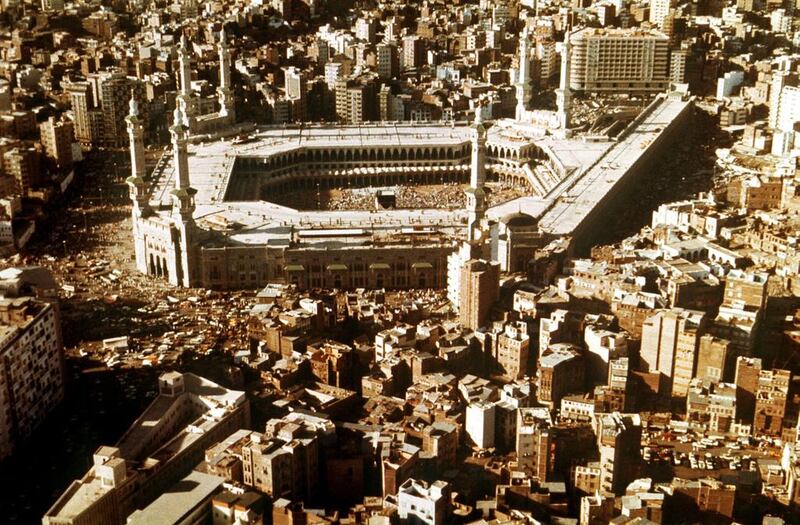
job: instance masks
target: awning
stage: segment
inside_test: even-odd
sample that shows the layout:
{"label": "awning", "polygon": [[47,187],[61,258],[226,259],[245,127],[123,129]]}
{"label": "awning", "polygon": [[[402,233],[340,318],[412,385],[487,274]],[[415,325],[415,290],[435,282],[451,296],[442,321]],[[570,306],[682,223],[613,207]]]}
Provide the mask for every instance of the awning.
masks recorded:
{"label": "awning", "polygon": [[344,264],[330,264],[325,268],[329,271],[346,271],[348,270],[348,266]]}
{"label": "awning", "polygon": [[372,270],[390,270],[391,268],[390,264],[384,263],[373,263],[369,265],[369,269]]}
{"label": "awning", "polygon": [[305,271],[305,269],[303,265],[297,264],[290,264],[285,266],[285,271],[290,272],[300,272]]}
{"label": "awning", "polygon": [[431,263],[427,262],[416,262],[411,265],[412,269],[416,270],[427,269],[432,269],[433,267]]}

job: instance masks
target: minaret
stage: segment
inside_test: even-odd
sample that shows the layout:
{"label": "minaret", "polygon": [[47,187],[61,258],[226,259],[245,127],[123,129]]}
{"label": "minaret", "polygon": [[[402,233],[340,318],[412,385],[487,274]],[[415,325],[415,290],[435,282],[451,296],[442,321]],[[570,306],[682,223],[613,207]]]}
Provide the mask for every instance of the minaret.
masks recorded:
{"label": "minaret", "polygon": [[560,128],[566,130],[570,128],[570,117],[571,95],[569,86],[570,68],[570,33],[568,29],[565,34],[562,50],[561,62],[560,83],[559,87],[556,91],[557,115]]}
{"label": "minaret", "polygon": [[220,107],[219,116],[230,116],[233,122],[235,119],[235,112],[233,96],[231,89],[230,62],[231,58],[229,49],[227,45],[225,28],[223,26],[220,32],[219,50],[220,78],[219,86],[217,90]]}
{"label": "minaret", "polygon": [[471,161],[470,186],[466,191],[468,215],[468,227],[467,238],[470,243],[479,242],[481,235],[481,223],[486,211],[485,193],[484,189],[485,179],[486,149],[486,131],[482,121],[480,107],[476,105],[476,113],[471,135],[472,148]]}
{"label": "minaret", "polygon": [[516,88],[516,97],[517,101],[516,112],[516,120],[522,120],[523,116],[529,105],[531,97],[530,76],[530,65],[528,35],[527,23],[524,27],[520,37],[519,60]]}
{"label": "minaret", "polygon": [[132,93],[129,105],[129,113],[126,120],[130,146],[131,175],[125,180],[129,187],[129,193],[132,203],[132,217],[134,245],[137,269],[143,273],[147,273],[146,245],[141,223],[142,218],[150,215],[145,179],[146,174],[145,153],[142,122],[139,117],[138,105]]}
{"label": "minaret", "polygon": [[188,254],[193,249],[194,235],[194,228],[193,213],[195,209],[194,197],[197,191],[190,185],[187,148],[189,131],[185,123],[186,118],[180,107],[175,108],[173,125],[170,129],[174,158],[173,162],[175,186],[171,193],[173,204],[172,217],[180,238],[175,251],[175,267],[170,269],[169,276],[171,283],[188,287],[193,285],[193,274],[191,264],[195,262]]}
{"label": "minaret", "polygon": [[195,105],[191,87],[191,79],[192,75],[191,62],[188,39],[184,33],[181,39],[181,43],[178,51],[180,78],[180,88],[178,98],[178,104],[184,116],[186,128],[192,129],[195,118]]}
{"label": "minaret", "polygon": [[185,123],[185,117],[181,107],[176,107],[174,114],[173,125],[170,129],[171,134],[174,159],[175,181],[175,187],[171,194],[175,197],[175,205],[181,216],[191,221],[191,214],[194,210],[194,205],[193,196],[195,191],[190,185],[190,181],[188,163],[188,141],[189,131]]}

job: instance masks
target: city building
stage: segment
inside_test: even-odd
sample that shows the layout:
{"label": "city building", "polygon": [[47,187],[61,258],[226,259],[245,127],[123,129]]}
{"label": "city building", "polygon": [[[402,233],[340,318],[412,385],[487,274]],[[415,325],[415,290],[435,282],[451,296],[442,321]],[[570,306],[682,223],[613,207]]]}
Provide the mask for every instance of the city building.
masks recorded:
{"label": "city building", "polygon": [[706,322],[704,312],[677,308],[659,311],[645,321],[642,327],[642,334],[640,356],[643,365],[648,372],[658,374],[660,383],[659,392],[676,397],[685,397],[689,384],[694,375],[700,341]]}
{"label": "city building", "polygon": [[652,94],[664,91],[668,88],[670,78],[669,61],[670,57],[669,38],[659,31],[640,29],[583,28],[570,36],[570,52],[571,60],[569,89],[583,92],[600,93]]}
{"label": "city building", "polygon": [[47,121],[43,122],[40,126],[41,141],[44,148],[45,155],[59,167],[66,167],[71,165],[73,161],[73,156],[72,152],[75,139],[74,128],[72,122],[62,120],[58,121],[52,116]]}
{"label": "city building", "polygon": [[426,525],[444,525],[451,512],[450,489],[448,482],[438,480],[429,484],[424,481],[408,478],[399,488],[397,495],[398,517],[401,524]]}
{"label": "city building", "polygon": [[552,422],[549,412],[546,408],[534,407],[517,409],[516,442],[516,459],[518,468],[530,473],[531,477],[543,482],[549,481],[553,466],[552,449],[554,441]]}
{"label": "city building", "polygon": [[595,414],[593,423],[600,455],[600,462],[601,478],[600,487],[603,492],[617,494],[622,494],[630,482],[635,479],[641,457],[641,418],[639,414],[605,413]]}
{"label": "city building", "polygon": [[[249,426],[250,419],[249,404],[243,392],[228,390],[208,380],[189,373],[168,372],[159,377],[159,394],[114,446],[100,446],[93,456],[93,464],[82,479],[73,481],[42,518],[43,525],[78,525],[86,523],[120,523],[135,510],[147,506],[190,472],[203,458],[205,450],[238,429]],[[149,469],[139,469],[138,465],[151,465]]]}
{"label": "city building", "polygon": [[560,406],[561,400],[565,395],[579,391],[583,388],[585,367],[584,361],[576,347],[565,343],[554,343],[547,347],[539,356],[536,380],[538,400],[551,407],[556,408]]}
{"label": "city building", "polygon": [[15,446],[25,441],[64,397],[65,379],[63,348],[61,332],[61,322],[58,306],[29,297],[0,298],[0,460],[10,455]]}

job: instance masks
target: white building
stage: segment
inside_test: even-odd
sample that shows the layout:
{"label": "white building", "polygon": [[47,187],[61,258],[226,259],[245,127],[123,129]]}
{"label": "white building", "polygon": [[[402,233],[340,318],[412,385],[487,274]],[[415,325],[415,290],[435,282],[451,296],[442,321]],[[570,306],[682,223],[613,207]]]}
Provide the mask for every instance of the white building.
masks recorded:
{"label": "white building", "polygon": [[584,332],[584,342],[588,351],[587,354],[587,376],[591,378],[594,382],[605,384],[608,379],[608,369],[610,360],[619,357],[623,357],[627,355],[627,336],[623,333],[617,333],[594,326],[587,326]]}
{"label": "white building", "polygon": [[787,33],[791,31],[793,21],[793,17],[787,13],[785,9],[775,9],[770,16],[770,23],[772,31],[776,33]]}
{"label": "white building", "polygon": [[398,507],[398,514],[401,524],[418,525],[441,525],[445,523],[450,509],[450,488],[447,482],[438,480],[429,485],[424,481],[409,478],[400,486],[397,497]]}
{"label": "white building", "polygon": [[800,120],[800,87],[788,84],[791,77],[778,72],[774,74],[770,92],[770,99],[769,104],[770,108],[769,119],[769,124],[772,128],[784,131],[793,131],[794,124]]}
{"label": "white building", "polygon": [[495,414],[496,410],[495,403],[479,401],[468,404],[466,411],[466,420],[465,425],[467,434],[476,447],[483,449],[492,448],[495,443]]}
{"label": "white building", "polygon": [[716,93],[716,98],[721,100],[722,99],[731,96],[737,88],[741,85],[744,80],[744,71],[731,71],[724,74],[723,77],[718,78]]}
{"label": "white building", "polygon": [[661,29],[663,29],[664,20],[668,15],[670,11],[676,4],[676,0],[650,0],[650,6],[649,21],[657,26]]}

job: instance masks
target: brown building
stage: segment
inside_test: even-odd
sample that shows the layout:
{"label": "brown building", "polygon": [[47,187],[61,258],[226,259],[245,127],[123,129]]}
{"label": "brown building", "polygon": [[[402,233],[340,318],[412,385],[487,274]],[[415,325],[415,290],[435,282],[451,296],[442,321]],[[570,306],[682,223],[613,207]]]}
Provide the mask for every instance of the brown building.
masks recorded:
{"label": "brown building", "polygon": [[697,361],[696,371],[693,377],[715,382],[730,381],[734,373],[734,357],[730,348],[730,342],[724,339],[719,339],[707,333],[700,338]]}
{"label": "brown building", "polygon": [[736,387],[736,420],[747,423],[752,423],[754,415],[756,400],[756,393],[759,387],[759,379],[762,367],[761,359],[756,358],[738,357],[736,361],[735,383]]}
{"label": "brown building", "polygon": [[[690,480],[679,478],[674,478],[671,484],[673,496],[670,501],[671,515],[677,518],[692,515],[702,522],[706,516],[715,521],[725,518],[731,520],[733,516],[736,489],[734,485],[728,485],[714,479],[706,478],[695,480]],[[696,514],[701,513],[702,517]]]}
{"label": "brown building", "polygon": [[774,369],[772,370],[761,370],[759,374],[758,383],[755,399],[755,410],[753,426],[754,435],[764,434],[781,437],[785,419],[792,416],[787,413],[790,396],[790,388],[792,381],[791,371],[786,370]]}
{"label": "brown building", "polygon": [[539,358],[536,382],[537,382],[537,395],[539,401],[552,407],[560,407],[562,398],[567,394],[582,390],[584,382],[584,362],[576,348],[571,345],[558,343],[552,345],[545,350]]}
{"label": "brown building", "polygon": [[353,384],[354,353],[348,345],[331,340],[326,340],[309,345],[308,350],[310,357],[312,374],[322,382],[336,387],[347,388]]}
{"label": "brown building", "polygon": [[600,454],[601,482],[601,490],[619,495],[623,493],[630,482],[636,479],[641,458],[641,419],[639,414],[605,413],[607,414],[596,414],[593,424],[597,438],[597,443]]}
{"label": "brown building", "polygon": [[72,144],[75,139],[73,126],[72,122],[62,120],[58,121],[53,117],[51,117],[40,125],[40,130],[41,140],[47,157],[59,167],[63,167],[71,165],[73,161],[72,152]]}
{"label": "brown building", "polygon": [[16,182],[17,189],[23,196],[27,195],[29,191],[37,187],[44,182],[43,174],[40,165],[40,152],[33,148],[16,148],[5,153],[3,157],[3,163],[6,174],[14,178]]}
{"label": "brown building", "polygon": [[758,273],[750,273],[739,271],[731,271],[728,275],[726,279],[723,302],[723,306],[738,308],[744,310],[760,310],[765,307],[767,298],[767,275]]}
{"label": "brown building", "polygon": [[517,414],[516,450],[518,467],[528,472],[534,478],[542,482],[550,481],[553,470],[554,463],[552,455],[554,440],[550,416],[547,409],[541,407],[519,408]]}
{"label": "brown building", "polygon": [[471,259],[462,266],[460,273],[460,292],[459,318],[463,327],[475,330],[485,325],[492,307],[499,297],[499,288],[500,268],[499,264],[481,260]]}
{"label": "brown building", "polygon": [[699,311],[674,308],[658,311],[643,324],[640,353],[642,365],[647,372],[660,374],[659,392],[665,396],[685,397],[694,374],[700,337],[706,325],[705,313]]}
{"label": "brown building", "polygon": [[502,375],[509,379],[517,379],[528,375],[528,369],[530,353],[530,337],[527,330],[527,324],[523,322],[506,323],[498,322],[495,327],[503,330],[498,333],[493,332],[489,335],[493,349],[493,359]]}

